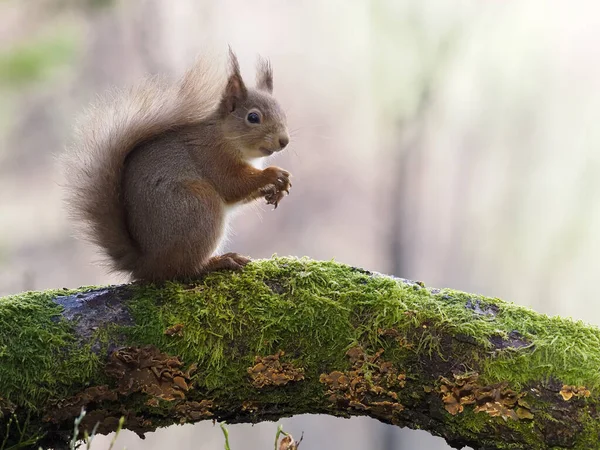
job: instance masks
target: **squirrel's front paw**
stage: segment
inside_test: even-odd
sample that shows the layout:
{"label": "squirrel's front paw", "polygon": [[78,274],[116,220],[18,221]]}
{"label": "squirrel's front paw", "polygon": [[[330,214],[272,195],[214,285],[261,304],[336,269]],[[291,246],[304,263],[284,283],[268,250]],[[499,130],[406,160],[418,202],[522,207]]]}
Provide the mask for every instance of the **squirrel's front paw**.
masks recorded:
{"label": "squirrel's front paw", "polygon": [[267,204],[273,204],[276,210],[279,202],[284,197],[285,193],[289,194],[289,190],[292,186],[290,179],[290,173],[278,167],[269,167],[265,169],[268,179],[268,184],[260,190],[267,202]]}

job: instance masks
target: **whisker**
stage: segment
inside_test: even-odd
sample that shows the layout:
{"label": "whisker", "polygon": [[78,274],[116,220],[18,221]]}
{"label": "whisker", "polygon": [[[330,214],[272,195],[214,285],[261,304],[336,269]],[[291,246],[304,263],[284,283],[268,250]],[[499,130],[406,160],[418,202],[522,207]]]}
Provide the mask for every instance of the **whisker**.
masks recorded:
{"label": "whisker", "polygon": [[245,133],[239,134],[235,136],[224,136],[228,139],[237,139],[248,136],[251,136],[255,133],[249,132],[251,133]]}
{"label": "whisker", "polygon": [[225,136],[225,139],[234,140],[242,138],[248,136],[252,135],[252,133],[245,133],[247,134],[243,134],[236,136]]}
{"label": "whisker", "polygon": [[313,124],[309,125],[306,125],[295,128],[290,131],[291,132],[295,132],[308,128],[315,128],[322,127],[326,127],[329,125],[322,125]]}
{"label": "whisker", "polygon": [[300,136],[303,138],[309,137],[307,138],[314,137],[315,137],[323,139],[327,139],[327,140],[331,139],[331,136],[328,136],[316,134],[303,134],[299,135],[291,135],[291,137],[297,138]]}

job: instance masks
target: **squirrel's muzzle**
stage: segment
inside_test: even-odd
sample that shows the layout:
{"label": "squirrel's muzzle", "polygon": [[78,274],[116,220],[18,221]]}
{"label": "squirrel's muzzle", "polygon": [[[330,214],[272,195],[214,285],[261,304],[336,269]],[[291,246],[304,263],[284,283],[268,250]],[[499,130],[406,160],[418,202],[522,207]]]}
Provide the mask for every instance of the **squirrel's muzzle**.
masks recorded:
{"label": "squirrel's muzzle", "polygon": [[279,143],[280,147],[281,150],[285,148],[288,145],[289,141],[289,137],[285,136],[281,136],[279,139]]}

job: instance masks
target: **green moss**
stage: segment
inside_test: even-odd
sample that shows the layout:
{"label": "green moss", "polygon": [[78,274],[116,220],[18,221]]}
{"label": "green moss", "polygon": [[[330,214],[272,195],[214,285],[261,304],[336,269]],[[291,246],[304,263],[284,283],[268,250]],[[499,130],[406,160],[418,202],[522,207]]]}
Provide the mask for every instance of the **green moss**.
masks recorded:
{"label": "green moss", "polygon": [[[449,434],[453,434],[478,442],[481,448],[514,449],[542,450],[548,448],[546,444],[540,439],[539,432],[539,422],[532,420],[510,420],[504,421],[498,417],[491,417],[487,414],[483,412],[476,413],[470,408],[466,408],[463,412],[455,416],[448,416],[446,425],[450,431]],[[506,432],[506,436],[511,436],[515,439],[510,439],[499,440],[496,435],[497,422],[500,421],[511,431]],[[577,448],[588,449],[596,448],[597,442],[590,446],[575,447]]]}
{"label": "green moss", "polygon": [[598,411],[600,406],[598,401],[593,400],[588,402],[588,407],[581,410],[580,423],[583,423],[583,430],[578,435],[577,444],[574,448],[589,449],[593,449],[598,447],[600,440],[600,419],[589,411]]}
{"label": "green moss", "polygon": [[[232,377],[243,377],[242,366],[249,367],[251,355],[266,355],[283,348],[301,365],[325,371],[346,365],[344,351],[357,342],[375,349],[382,346],[396,358],[414,358],[414,354],[448,358],[440,340],[441,336],[468,336],[478,346],[469,363],[479,366],[481,379],[489,382],[508,381],[515,389],[537,378],[552,376],[568,384],[585,384],[589,389],[600,386],[600,331],[567,319],[547,317],[510,303],[450,290],[442,290],[433,296],[427,288],[397,282],[389,277],[375,277],[335,262],[318,262],[306,259],[274,258],[252,263],[241,273],[218,272],[190,285],[168,283],[165,287],[133,286],[133,297],[129,304],[136,325],[132,327],[113,326],[97,331],[98,340],[106,342],[124,334],[130,344],[154,344],[166,352],[179,355],[186,363],[197,362],[203,369],[201,381],[209,390],[228,386]],[[0,392],[7,396],[20,391],[19,401],[53,393],[59,379],[68,379],[71,385],[85,384],[98,366],[98,359],[86,348],[76,348],[70,325],[59,319],[60,310],[51,300],[65,291],[46,291],[3,298],[0,302]],[[490,337],[508,334],[515,330],[533,345],[529,348],[504,350],[488,356],[480,349],[491,349]],[[394,328],[415,341],[410,352],[382,338],[377,331]],[[498,307],[496,318],[476,314],[464,305],[475,300]],[[163,331],[178,323],[186,324],[182,336],[166,336]],[[63,361],[57,372],[56,357]]]}
{"label": "green moss", "polygon": [[[61,308],[52,301],[55,296],[62,295],[70,291],[47,291],[42,293],[34,292],[0,298],[0,398],[5,398],[18,405],[23,405],[35,409],[41,399],[67,395],[73,388],[93,381],[99,364],[98,356],[90,351],[89,345],[81,346],[74,337],[71,326],[60,318]],[[63,380],[69,380],[69,384],[65,384]]]}
{"label": "green moss", "polygon": [[488,360],[484,366],[484,372],[490,381],[507,381],[517,388],[522,387],[533,379],[547,380],[552,377],[570,385],[584,385],[592,390],[600,385],[600,355],[598,351],[600,347],[600,335],[597,329],[587,327],[583,324],[557,317],[550,318],[538,316],[527,310],[521,310],[522,320],[514,315],[506,320],[507,324],[514,324],[515,329],[523,330],[524,335],[530,339],[533,344],[531,350],[507,351],[495,358]]}
{"label": "green moss", "polygon": [[[328,281],[335,271],[343,273],[343,267],[332,263],[324,266],[312,262],[287,259],[254,262],[241,273],[214,273],[198,283],[188,286],[170,283],[161,290],[161,299],[170,299],[157,306],[157,292],[154,287],[138,288],[136,300],[131,302],[131,310],[137,325],[134,329],[115,331],[128,333],[131,342],[157,344],[163,351],[178,355],[186,362],[197,362],[201,368],[196,381],[209,390],[230,389],[234,380],[250,394],[245,369],[251,366],[255,355],[268,355],[284,348],[288,358],[300,367],[306,367],[312,370],[311,376],[318,378],[319,370],[346,365],[344,350],[357,340],[351,324],[352,310],[340,300],[341,292],[349,286],[350,280],[339,280],[348,286],[341,285],[332,290]],[[182,337],[164,335],[165,330],[179,323],[185,324]],[[269,287],[268,283],[279,283],[277,289],[286,294],[278,294]]]}
{"label": "green moss", "polygon": [[[317,262],[306,259],[274,258],[252,263],[241,273],[214,273],[194,285],[170,284],[160,292],[151,287],[140,288],[132,309],[137,326],[131,334],[132,342],[159,343],[163,351],[179,355],[187,362],[197,361],[203,369],[198,381],[208,389],[230,388],[232,379],[245,386],[245,368],[251,365],[251,355],[272,353],[284,348],[299,366],[308,368],[308,376],[347,366],[344,354],[346,349],[358,342],[375,350],[383,346],[398,365],[421,356],[451,358],[447,348],[442,349],[441,336],[467,336],[477,345],[454,343],[452,348],[462,355],[471,355],[467,363],[479,370],[482,382],[508,381],[515,390],[532,381],[552,376],[569,384],[585,384],[592,389],[600,384],[600,341],[600,331],[566,319],[550,318],[507,302],[446,289],[434,295],[423,287],[399,283],[389,277],[374,277],[336,262]],[[505,349],[492,356],[490,337],[507,336],[515,330],[533,345],[519,350]],[[382,339],[377,330],[393,328],[407,336],[418,337],[410,351]],[[475,314],[466,304],[477,300],[483,305],[498,307],[496,317]],[[182,338],[163,336],[164,330],[178,323],[186,323]]]}
{"label": "green moss", "polygon": [[[238,405],[244,400],[276,405],[279,414],[285,414],[287,405],[293,405],[289,413],[328,411],[323,386],[317,382],[320,374],[350,368],[345,351],[358,343],[370,354],[384,348],[384,358],[403,370],[412,385],[424,385],[457,367],[479,372],[482,384],[507,381],[513,390],[552,377],[567,384],[584,385],[592,391],[600,386],[600,330],[568,319],[550,318],[507,302],[446,289],[438,291],[361,271],[335,262],[318,262],[307,259],[275,258],[252,262],[241,272],[216,272],[190,284],[168,283],[163,286],[131,285],[131,299],[126,300],[134,326],[111,324],[96,330],[93,342],[82,346],[73,335],[72,324],[60,318],[61,309],[51,299],[76,291],[51,291],[0,298],[0,397],[17,404],[36,408],[49,398],[63,398],[106,379],[100,369],[104,359],[89,350],[92,344],[100,344],[98,355],[105,355],[109,344],[140,345],[151,344],[168,354],[177,355],[187,365],[194,363],[198,365],[193,381],[197,389],[189,395],[218,398],[222,405]],[[253,365],[253,356],[273,354],[284,349],[286,361],[304,369],[307,382],[299,382],[282,389],[266,389],[259,393],[248,382],[246,369]],[[459,435],[476,438],[492,421],[501,420],[466,408],[464,413],[449,418]],[[510,339],[516,330],[520,340],[529,343],[526,348],[497,350],[490,339]],[[535,437],[529,421],[509,422],[516,434]],[[167,336],[164,331],[178,324],[185,324],[180,335]],[[168,402],[163,410],[154,410],[156,417],[168,417]],[[144,398],[139,398],[138,409],[146,408]],[[472,306],[475,302],[483,312],[475,313]],[[394,337],[385,334],[384,330],[395,330]],[[433,360],[432,370],[422,368]]]}

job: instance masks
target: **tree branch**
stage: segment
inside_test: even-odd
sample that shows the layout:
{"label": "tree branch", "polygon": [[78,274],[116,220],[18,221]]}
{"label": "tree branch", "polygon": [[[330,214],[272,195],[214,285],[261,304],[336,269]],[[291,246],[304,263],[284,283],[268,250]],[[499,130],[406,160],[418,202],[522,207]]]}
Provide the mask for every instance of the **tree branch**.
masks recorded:
{"label": "tree branch", "polygon": [[59,448],[66,445],[82,406],[88,411],[79,428],[106,433],[115,430],[122,415],[126,418],[124,427],[140,434],[176,423],[213,419],[230,423],[271,420],[302,413],[319,413],[346,417],[363,414],[394,425],[427,430],[457,448],[468,445],[478,449],[600,449],[599,387],[600,383],[600,329],[559,317],[551,318],[500,300],[450,290],[427,288],[422,283],[393,278],[332,262],[317,262],[306,259],[276,258],[251,263],[242,273],[218,272],[189,284],[167,283],[162,286],[132,285],[25,293],[0,299],[0,436],[5,448],[27,442]]}

